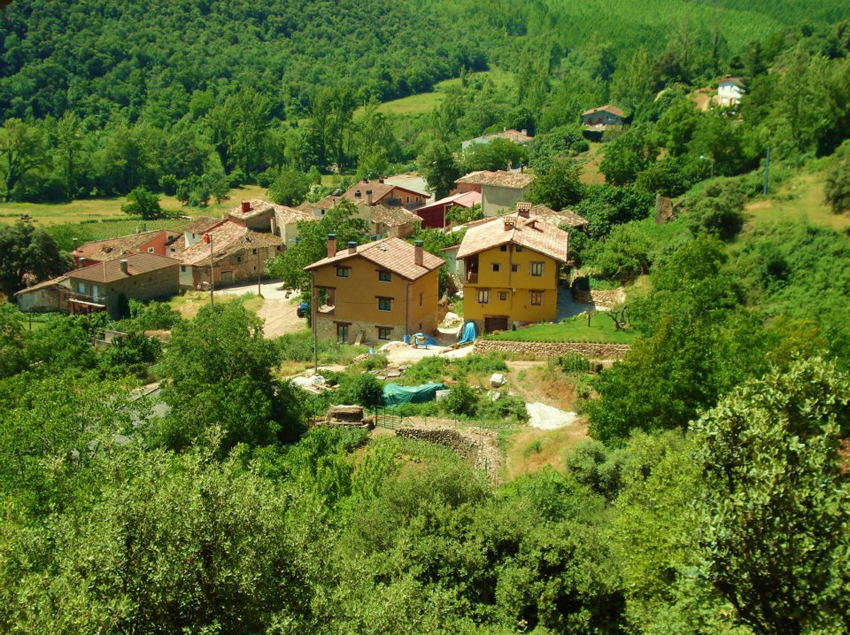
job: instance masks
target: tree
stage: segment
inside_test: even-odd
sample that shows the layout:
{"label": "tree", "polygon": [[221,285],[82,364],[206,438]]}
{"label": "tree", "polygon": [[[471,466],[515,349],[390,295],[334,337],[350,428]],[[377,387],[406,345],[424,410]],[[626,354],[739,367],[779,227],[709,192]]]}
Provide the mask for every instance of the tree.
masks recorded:
{"label": "tree", "polygon": [[742,211],[745,198],[735,182],[721,184],[713,184],[705,189],[694,205],[687,218],[688,226],[694,234],[705,233],[715,236],[725,241],[731,240],[739,234],[744,224],[744,217]]}
{"label": "tree", "polygon": [[850,626],[849,580],[846,557],[850,546],[850,489],[839,453],[840,441],[850,433],[850,381],[832,365],[817,358],[797,361],[785,372],[774,370],[763,379],[751,381],[735,390],[694,424],[696,457],[705,477],[705,487],[699,503],[702,558],[700,573],[735,607],[738,618],[758,635],[795,635],[812,632],[843,632]]}
{"label": "tree", "polygon": [[67,262],[60,252],[58,244],[44,229],[34,227],[30,222],[19,221],[14,224],[0,227],[0,287],[8,297],[24,287],[27,276],[31,276],[34,282],[40,281],[57,276],[67,269]]}
{"label": "tree", "polygon": [[494,171],[507,169],[511,166],[525,161],[527,154],[524,147],[502,138],[495,138],[486,143],[476,143],[465,150],[463,157],[463,167],[465,172],[484,170]]}
{"label": "tree", "polygon": [[647,274],[649,270],[649,254],[651,245],[639,227],[632,223],[616,226],[605,240],[595,242],[582,252],[583,266],[589,266],[599,278],[614,279],[624,284],[632,281],[639,276]]}
{"label": "tree", "polygon": [[39,128],[15,118],[7,119],[0,131],[0,176],[2,180],[3,189],[1,193],[4,201],[8,201],[15,197],[16,190],[28,176],[35,172],[46,164],[47,158],[43,136]]}
{"label": "tree", "polygon": [[16,374],[25,368],[27,364],[21,315],[11,303],[3,302],[0,306],[0,380]]}
{"label": "tree", "polygon": [[56,149],[55,158],[65,189],[64,194],[67,199],[72,199],[79,193],[81,176],[82,164],[84,160],[83,151],[83,133],[79,118],[72,112],[66,112],[58,122],[56,132]]}
{"label": "tree", "polygon": [[557,211],[564,209],[576,203],[583,198],[584,188],[580,180],[580,167],[576,161],[569,159],[555,159],[540,170],[532,184],[529,195],[530,201],[536,204],[543,204]]}
{"label": "tree", "polygon": [[836,163],[827,176],[825,187],[825,194],[826,202],[830,205],[833,212],[838,214],[850,212],[850,151],[848,151],[846,157]]}
{"label": "tree", "polygon": [[143,187],[137,187],[127,195],[127,202],[121,205],[121,211],[129,215],[141,217],[144,220],[150,220],[162,218],[166,216],[165,211],[161,208],[158,196],[152,193]]}
{"label": "tree", "polygon": [[264,338],[261,320],[236,301],[221,307],[203,307],[193,321],[175,325],[163,363],[167,381],[162,392],[163,399],[172,409],[153,434],[168,447],[182,449],[201,437],[210,426],[220,426],[223,432],[222,451],[226,452],[238,443],[260,446],[291,439],[298,432],[300,423],[291,386],[278,381],[272,372],[279,359],[274,344]]}
{"label": "tree", "polygon": [[657,145],[646,127],[636,126],[607,145],[603,158],[600,164],[600,170],[605,176],[607,183],[615,185],[623,185],[634,182],[638,174],[649,167],[656,159],[658,151]]}
{"label": "tree", "polygon": [[305,174],[294,170],[283,170],[278,175],[268,189],[268,195],[275,203],[292,207],[302,204],[311,188],[309,177]]}
{"label": "tree", "polygon": [[445,197],[455,186],[455,182],[461,175],[461,171],[448,144],[435,140],[429,144],[417,160],[417,167],[419,172],[426,181],[430,190],[437,199]]}

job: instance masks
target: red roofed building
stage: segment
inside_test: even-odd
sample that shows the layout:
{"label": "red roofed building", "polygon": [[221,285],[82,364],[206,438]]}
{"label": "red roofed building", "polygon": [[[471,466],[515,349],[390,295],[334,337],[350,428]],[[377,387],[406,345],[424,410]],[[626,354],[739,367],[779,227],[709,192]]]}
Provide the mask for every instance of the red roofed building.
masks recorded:
{"label": "red roofed building", "polygon": [[377,180],[364,180],[357,183],[344,193],[343,197],[348,199],[355,203],[365,203],[369,205],[382,204],[389,207],[400,206],[409,210],[418,208],[428,200],[429,196],[424,193],[400,186],[387,183],[382,179]]}
{"label": "red roofed building", "polygon": [[422,228],[444,228],[452,225],[446,218],[446,214],[452,209],[456,207],[468,209],[477,204],[480,205],[482,201],[482,196],[480,192],[472,191],[467,192],[460,192],[421,207],[416,210],[416,214],[422,219]]}

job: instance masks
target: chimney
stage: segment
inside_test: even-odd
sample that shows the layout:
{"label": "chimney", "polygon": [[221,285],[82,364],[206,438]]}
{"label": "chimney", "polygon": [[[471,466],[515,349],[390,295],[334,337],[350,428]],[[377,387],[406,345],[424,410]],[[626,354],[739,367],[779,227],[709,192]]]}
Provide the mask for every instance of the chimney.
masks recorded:
{"label": "chimney", "polygon": [[246,214],[250,211],[251,207],[250,201],[242,201],[240,207],[240,211],[242,214]]}
{"label": "chimney", "polygon": [[336,255],[336,234],[328,234],[328,240],[327,257],[331,258]]}
{"label": "chimney", "polygon": [[128,263],[127,259],[122,258],[121,260],[120,258],[119,264],[121,272],[125,275],[129,275],[128,270]]}
{"label": "chimney", "polygon": [[423,241],[419,240],[414,242],[414,260],[415,264],[419,266],[423,266],[424,258],[423,245]]}
{"label": "chimney", "polygon": [[76,237],[72,239],[73,249],[75,251],[77,250],[78,246],[78,240]]}
{"label": "chimney", "polygon": [[357,243],[356,241],[349,241],[348,244],[348,253],[350,254],[354,254],[356,253]]}
{"label": "chimney", "polygon": [[530,202],[517,202],[516,209],[519,216],[525,218],[529,218],[532,205]]}
{"label": "chimney", "polygon": [[361,198],[361,192],[358,188],[358,190],[356,190],[354,195],[356,199],[357,198]]}
{"label": "chimney", "polygon": [[372,190],[367,188],[366,193],[367,203],[370,207],[372,204]]}
{"label": "chimney", "polygon": [[528,130],[526,129],[522,129],[521,132],[522,135],[527,136],[528,136]]}
{"label": "chimney", "polygon": [[514,229],[516,222],[516,218],[512,215],[508,214],[508,215],[503,216],[504,224],[504,230],[507,231]]}
{"label": "chimney", "polygon": [[385,182],[384,178],[383,177],[379,178],[379,184],[384,184]]}

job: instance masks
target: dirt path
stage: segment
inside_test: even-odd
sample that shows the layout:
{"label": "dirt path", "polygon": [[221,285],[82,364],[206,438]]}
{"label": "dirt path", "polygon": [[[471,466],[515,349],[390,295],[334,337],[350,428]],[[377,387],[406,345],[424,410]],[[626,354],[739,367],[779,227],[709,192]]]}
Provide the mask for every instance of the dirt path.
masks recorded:
{"label": "dirt path", "polygon": [[264,335],[267,339],[277,337],[284,334],[299,332],[306,329],[306,318],[297,318],[297,304],[292,303],[288,300],[278,300],[266,299],[256,314],[264,320]]}

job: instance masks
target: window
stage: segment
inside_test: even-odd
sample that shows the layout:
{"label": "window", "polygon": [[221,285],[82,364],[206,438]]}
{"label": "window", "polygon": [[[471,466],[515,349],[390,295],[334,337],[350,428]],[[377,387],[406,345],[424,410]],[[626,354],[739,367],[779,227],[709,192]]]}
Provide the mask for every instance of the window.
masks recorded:
{"label": "window", "polygon": [[337,323],[337,339],[339,343],[348,343],[349,324]]}
{"label": "window", "polygon": [[499,272],[500,270],[500,264],[498,263],[492,263],[491,266],[493,272]]}
{"label": "window", "polygon": [[422,307],[424,298],[423,293],[420,292],[419,295],[419,306]]}
{"label": "window", "polygon": [[237,263],[241,263],[242,261],[242,260],[241,256],[237,256]]}
{"label": "window", "polygon": [[259,251],[255,248],[253,249],[252,250],[252,255],[257,255],[257,251]]}
{"label": "window", "polygon": [[507,245],[505,244],[500,246],[500,251],[502,252],[506,252],[507,250]]}
{"label": "window", "polygon": [[479,289],[477,294],[478,304],[485,304],[489,303],[489,298],[490,292],[486,289]]}
{"label": "window", "polygon": [[392,298],[378,298],[378,311],[388,312],[392,310]]}
{"label": "window", "polygon": [[187,267],[185,266],[181,266],[181,271],[182,273],[186,273],[187,269]]}
{"label": "window", "polygon": [[388,327],[378,327],[378,340],[390,340],[392,333],[392,328]]}
{"label": "window", "polygon": [[499,300],[502,301],[506,301],[507,299],[507,292],[503,291],[500,291],[498,295],[499,295]]}
{"label": "window", "polygon": [[523,251],[523,247],[520,245],[516,245],[515,247],[515,251],[517,252],[521,252]]}
{"label": "window", "polygon": [[410,198],[408,195],[406,198],[406,203],[410,204]]}
{"label": "window", "polygon": [[540,291],[531,290],[530,293],[530,300],[532,306],[542,306],[543,302],[543,298],[544,292]]}
{"label": "window", "polygon": [[81,282],[79,282],[78,285],[78,293],[83,294],[85,293],[85,284]]}
{"label": "window", "polygon": [[392,278],[392,272],[384,270],[378,270],[378,280],[381,282],[391,282]]}
{"label": "window", "polygon": [[512,264],[511,266],[511,270],[513,273],[517,273],[519,270],[519,265],[517,264]]}
{"label": "window", "polygon": [[148,253],[154,253],[154,249],[153,247],[149,247],[147,250]]}
{"label": "window", "polygon": [[350,267],[336,267],[336,277],[341,278],[350,278]]}
{"label": "window", "polygon": [[543,270],[544,262],[532,262],[530,265],[530,270],[531,276],[539,277],[543,275]]}

